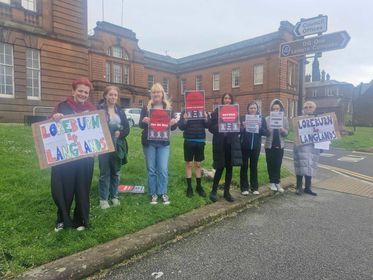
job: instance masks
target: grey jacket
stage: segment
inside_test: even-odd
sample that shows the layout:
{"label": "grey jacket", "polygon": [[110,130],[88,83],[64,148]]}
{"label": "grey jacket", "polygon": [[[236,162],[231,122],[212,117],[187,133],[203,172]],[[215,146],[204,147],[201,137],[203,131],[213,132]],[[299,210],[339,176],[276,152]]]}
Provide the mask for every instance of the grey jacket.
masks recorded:
{"label": "grey jacket", "polygon": [[[273,135],[271,131],[270,130],[270,117],[268,116],[267,115],[266,120],[267,128],[268,130],[265,143],[265,148],[268,149],[272,147]],[[284,118],[283,127],[285,131],[280,133],[279,132],[280,138],[281,149],[282,148],[284,148],[285,141],[285,137],[288,135],[289,125],[288,119],[285,116]],[[282,102],[278,99],[274,99],[271,103],[270,107],[271,109],[274,103],[278,103],[281,107],[281,111],[284,111],[284,108]]]}
{"label": "grey jacket", "polygon": [[307,144],[305,145],[297,145],[299,146],[294,145],[294,149],[293,153],[294,163],[295,174],[297,175],[306,176],[314,176],[316,173],[317,168],[320,155],[320,150],[314,148],[314,144]]}

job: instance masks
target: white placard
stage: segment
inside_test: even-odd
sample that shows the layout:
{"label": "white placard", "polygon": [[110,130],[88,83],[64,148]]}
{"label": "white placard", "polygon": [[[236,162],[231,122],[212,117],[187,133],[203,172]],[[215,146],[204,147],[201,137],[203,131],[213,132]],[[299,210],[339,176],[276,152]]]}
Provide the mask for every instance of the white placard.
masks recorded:
{"label": "white placard", "polygon": [[283,128],[283,126],[284,112],[276,112],[272,111],[271,113],[270,111],[270,128],[274,129],[278,129]]}
{"label": "white placard", "polygon": [[259,133],[259,129],[261,124],[261,119],[260,115],[252,115],[246,114],[245,117],[245,124],[246,132],[253,133]]}

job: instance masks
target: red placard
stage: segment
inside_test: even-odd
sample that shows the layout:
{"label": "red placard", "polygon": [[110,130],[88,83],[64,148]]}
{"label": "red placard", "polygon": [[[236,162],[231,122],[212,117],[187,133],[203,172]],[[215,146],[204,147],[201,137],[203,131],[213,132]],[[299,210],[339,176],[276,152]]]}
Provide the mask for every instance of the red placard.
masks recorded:
{"label": "red placard", "polygon": [[149,114],[150,120],[148,132],[148,140],[167,141],[169,141],[170,133],[170,132],[171,110],[159,109],[150,109]]}
{"label": "red placard", "polygon": [[186,91],[185,94],[185,110],[188,119],[204,119],[205,117],[205,92],[200,90],[195,90],[193,91]]}
{"label": "red placard", "polygon": [[219,132],[239,132],[240,130],[239,110],[239,106],[240,105],[237,104],[233,105],[219,105],[218,110],[218,116],[219,116],[218,120]]}

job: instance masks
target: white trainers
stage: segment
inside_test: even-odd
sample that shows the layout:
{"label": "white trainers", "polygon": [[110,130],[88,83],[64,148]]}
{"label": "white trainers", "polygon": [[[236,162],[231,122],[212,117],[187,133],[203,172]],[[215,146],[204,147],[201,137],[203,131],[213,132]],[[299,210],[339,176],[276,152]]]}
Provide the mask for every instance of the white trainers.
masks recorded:
{"label": "white trainers", "polygon": [[100,205],[101,209],[106,209],[110,208],[110,206],[107,200],[100,200]]}
{"label": "white trainers", "polygon": [[270,188],[271,190],[277,192],[275,191],[279,191],[278,190],[276,186],[276,184],[272,183],[270,183]]}
{"label": "white trainers", "polygon": [[255,195],[259,195],[260,194],[259,191],[255,190],[257,191],[253,191],[254,196]]}
{"label": "white trainers", "polygon": [[281,193],[285,192],[284,191],[284,190],[281,186],[280,184],[276,184],[277,191]]}
{"label": "white trainers", "polygon": [[112,201],[114,207],[121,205],[120,204],[120,202],[118,198],[114,198],[110,201]]}
{"label": "white trainers", "polygon": [[241,194],[245,196],[249,195],[249,191],[242,191]]}
{"label": "white trainers", "polygon": [[54,229],[55,232],[58,232],[64,229],[64,223],[62,222],[58,223],[57,223],[55,228]]}
{"label": "white trainers", "polygon": [[78,231],[83,231],[87,228],[84,226],[80,226],[75,229]]}
{"label": "white trainers", "polygon": [[157,199],[158,201],[158,196],[156,195],[152,195],[150,204],[154,205],[158,203],[158,202]]}
{"label": "white trainers", "polygon": [[163,204],[166,205],[170,204],[169,198],[167,194],[163,194],[162,196]]}

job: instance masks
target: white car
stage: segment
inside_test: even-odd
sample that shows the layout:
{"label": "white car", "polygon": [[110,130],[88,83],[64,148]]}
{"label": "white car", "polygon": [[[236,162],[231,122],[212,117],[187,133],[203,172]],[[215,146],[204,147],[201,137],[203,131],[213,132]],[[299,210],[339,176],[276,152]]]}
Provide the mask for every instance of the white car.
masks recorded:
{"label": "white car", "polygon": [[125,108],[124,111],[126,115],[129,122],[130,127],[135,126],[139,126],[140,117],[141,113],[141,108]]}

